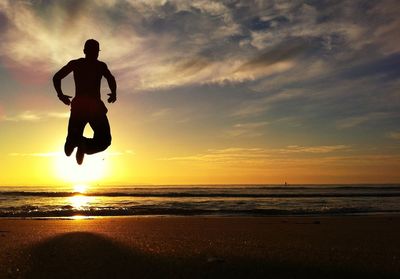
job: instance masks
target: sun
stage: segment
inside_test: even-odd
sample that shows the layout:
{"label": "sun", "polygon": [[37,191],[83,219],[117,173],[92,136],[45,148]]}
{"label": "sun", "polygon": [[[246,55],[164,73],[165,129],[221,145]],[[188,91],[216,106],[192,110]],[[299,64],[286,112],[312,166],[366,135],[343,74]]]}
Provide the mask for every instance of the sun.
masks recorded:
{"label": "sun", "polygon": [[75,160],[74,153],[69,157],[62,154],[56,157],[55,166],[56,171],[58,178],[66,182],[76,185],[78,192],[84,189],[83,185],[86,185],[100,180],[107,176],[108,173],[107,158],[104,153],[97,154],[85,156],[84,161],[82,165],[78,165]]}
{"label": "sun", "polygon": [[76,184],[78,185],[74,185],[73,190],[74,193],[80,193],[82,194],[86,192],[88,187],[86,185],[80,184]]}

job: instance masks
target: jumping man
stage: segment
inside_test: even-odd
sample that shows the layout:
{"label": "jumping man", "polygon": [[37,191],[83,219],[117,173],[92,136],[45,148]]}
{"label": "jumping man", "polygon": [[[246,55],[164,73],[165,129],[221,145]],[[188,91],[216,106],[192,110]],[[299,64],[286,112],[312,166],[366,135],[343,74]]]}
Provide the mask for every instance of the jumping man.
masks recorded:
{"label": "jumping man", "polygon": [[[68,133],[64,147],[65,154],[69,157],[77,146],[76,159],[79,165],[83,163],[84,154],[92,154],[103,151],[111,144],[111,136],[109,123],[106,114],[108,111],[101,99],[100,89],[102,76],[106,77],[111,92],[108,99],[109,104],[116,102],[116,83],[115,79],[104,62],[97,60],[100,51],[98,42],[94,39],[90,39],[85,42],[84,49],[85,58],[81,58],[71,61],[57,72],[53,78],[54,87],[60,100],[66,105],[71,105],[71,112],[68,127]],[[71,100],[72,96],[64,95],[61,88],[61,80],[73,71],[75,86],[75,97]],[[93,138],[87,138],[82,135],[87,122],[93,130],[94,134]]]}

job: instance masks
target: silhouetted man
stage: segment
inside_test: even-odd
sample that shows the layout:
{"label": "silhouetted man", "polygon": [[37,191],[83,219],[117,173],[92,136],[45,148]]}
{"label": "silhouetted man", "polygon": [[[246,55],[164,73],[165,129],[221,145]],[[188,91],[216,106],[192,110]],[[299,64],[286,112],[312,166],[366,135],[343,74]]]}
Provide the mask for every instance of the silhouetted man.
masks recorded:
{"label": "silhouetted man", "polygon": [[[104,62],[97,60],[100,51],[98,42],[94,39],[90,39],[85,42],[84,49],[85,58],[81,58],[71,61],[57,72],[53,78],[53,83],[59,99],[66,105],[71,105],[71,112],[68,127],[68,133],[64,147],[65,154],[69,157],[77,146],[76,159],[78,164],[82,164],[85,153],[92,154],[105,150],[111,143],[111,136],[109,123],[106,115],[107,109],[101,99],[100,90],[102,77],[105,77],[111,92],[109,95],[108,102],[113,104],[116,100],[116,83],[115,79]],[[73,71],[75,86],[75,97],[70,101],[71,96],[64,95],[61,88],[61,80]],[[94,133],[93,138],[89,138],[83,137],[84,127],[89,123]]]}

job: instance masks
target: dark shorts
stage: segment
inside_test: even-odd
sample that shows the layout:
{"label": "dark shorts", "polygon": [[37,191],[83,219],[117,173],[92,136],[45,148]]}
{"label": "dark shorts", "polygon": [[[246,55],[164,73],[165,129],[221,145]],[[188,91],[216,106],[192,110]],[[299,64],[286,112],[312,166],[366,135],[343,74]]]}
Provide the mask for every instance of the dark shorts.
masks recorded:
{"label": "dark shorts", "polygon": [[[100,99],[86,98],[73,98],[71,105],[71,113],[68,128],[67,143],[72,145],[77,146],[83,141],[85,141],[86,150],[85,154],[93,154],[105,150],[111,143],[111,134],[108,119],[106,115],[108,110]],[[83,137],[84,128],[88,123],[93,130],[94,133],[93,138],[87,138]]]}
{"label": "dark shorts", "polygon": [[106,114],[108,111],[106,107],[103,102],[99,99],[80,97],[76,97],[72,100],[71,105],[71,112],[75,114],[82,115],[82,117],[88,117],[95,116],[103,114]]}

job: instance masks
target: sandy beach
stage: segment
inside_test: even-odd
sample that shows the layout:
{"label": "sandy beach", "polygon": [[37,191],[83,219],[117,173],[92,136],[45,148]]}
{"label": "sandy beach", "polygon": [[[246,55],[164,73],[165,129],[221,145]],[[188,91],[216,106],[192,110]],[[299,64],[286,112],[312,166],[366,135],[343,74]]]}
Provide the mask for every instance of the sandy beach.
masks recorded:
{"label": "sandy beach", "polygon": [[19,219],[0,219],[0,278],[357,278],[394,278],[400,276],[400,215],[387,216],[302,217],[120,217],[76,220],[44,219],[39,220]]}

